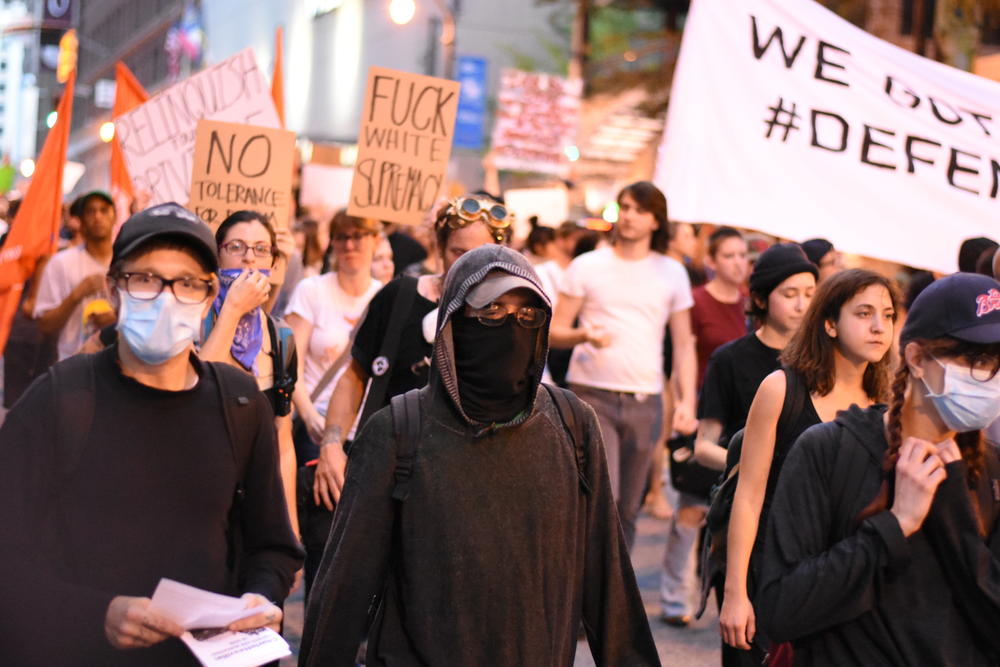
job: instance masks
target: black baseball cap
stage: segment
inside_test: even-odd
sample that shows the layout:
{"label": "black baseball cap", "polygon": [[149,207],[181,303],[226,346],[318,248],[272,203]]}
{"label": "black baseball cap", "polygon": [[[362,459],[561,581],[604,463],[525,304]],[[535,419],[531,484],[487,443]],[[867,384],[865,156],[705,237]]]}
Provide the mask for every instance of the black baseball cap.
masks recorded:
{"label": "black baseball cap", "polygon": [[749,288],[751,292],[763,296],[769,295],[780,283],[791,276],[801,273],[810,273],[818,280],[818,270],[816,265],[809,260],[801,247],[795,243],[778,243],[766,249],[758,258],[749,277]]}
{"label": "black baseball cap", "polygon": [[978,274],[959,272],[935,281],[925,288],[913,302],[900,337],[901,343],[917,339],[935,339],[947,336],[974,343],[1000,343],[1000,283],[992,278]]}
{"label": "black baseball cap", "polygon": [[124,259],[151,240],[163,238],[169,238],[192,249],[210,272],[216,272],[218,268],[217,251],[213,232],[198,216],[176,203],[170,202],[148,208],[133,215],[123,224],[113,245],[112,264]]}
{"label": "black baseball cap", "polygon": [[102,199],[112,207],[115,205],[112,196],[103,190],[94,190],[80,196],[73,201],[69,209],[69,213],[75,217],[82,217],[84,207],[89,199],[96,197]]}

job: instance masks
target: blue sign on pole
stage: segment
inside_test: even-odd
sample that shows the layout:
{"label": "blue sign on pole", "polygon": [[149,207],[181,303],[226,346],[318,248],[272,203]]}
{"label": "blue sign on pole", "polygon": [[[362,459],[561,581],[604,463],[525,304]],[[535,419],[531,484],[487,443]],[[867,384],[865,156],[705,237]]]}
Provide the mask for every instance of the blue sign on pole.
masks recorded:
{"label": "blue sign on pole", "polygon": [[461,84],[453,144],[456,147],[471,149],[481,149],[483,144],[483,133],[485,120],[487,83],[486,76],[487,61],[481,57],[461,56],[457,62],[458,80]]}

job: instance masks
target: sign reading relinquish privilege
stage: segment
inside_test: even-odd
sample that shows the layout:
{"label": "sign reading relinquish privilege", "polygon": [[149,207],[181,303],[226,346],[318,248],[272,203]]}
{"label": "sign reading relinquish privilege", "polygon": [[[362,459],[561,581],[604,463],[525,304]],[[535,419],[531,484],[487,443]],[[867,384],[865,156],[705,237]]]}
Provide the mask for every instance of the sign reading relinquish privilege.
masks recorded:
{"label": "sign reading relinquish privilege", "polygon": [[150,192],[150,205],[171,201],[186,203],[189,198],[197,123],[202,118],[274,128],[281,127],[267,84],[256,63],[252,50],[248,48],[214,66],[205,69],[161,92],[142,105],[115,119],[116,130],[136,192]]}
{"label": "sign reading relinquish privilege", "polygon": [[868,34],[814,2],[778,0],[695,0],[687,21],[654,181],[666,192],[672,219],[738,225],[796,240],[822,236],[842,250],[945,272],[954,271],[960,241],[971,236],[1000,237],[1000,84],[918,56]]}

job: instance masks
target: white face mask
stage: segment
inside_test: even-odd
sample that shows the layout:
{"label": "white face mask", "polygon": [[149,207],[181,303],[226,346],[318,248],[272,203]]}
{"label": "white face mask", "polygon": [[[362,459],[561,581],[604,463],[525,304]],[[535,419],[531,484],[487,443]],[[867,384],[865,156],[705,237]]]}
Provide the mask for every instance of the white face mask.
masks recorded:
{"label": "white face mask", "polygon": [[205,304],[184,304],[177,301],[169,289],[164,289],[154,300],[142,300],[131,296],[125,290],[119,289],[120,309],[117,329],[134,354],[143,362],[150,365],[159,365],[176,356],[199,337]]}
{"label": "white face mask", "polygon": [[944,384],[941,394],[935,394],[921,377],[929,397],[942,420],[948,428],[957,432],[965,432],[981,430],[1000,417],[1000,372],[988,380],[980,381],[972,377],[969,367],[940,361],[934,358],[935,362],[945,369]]}

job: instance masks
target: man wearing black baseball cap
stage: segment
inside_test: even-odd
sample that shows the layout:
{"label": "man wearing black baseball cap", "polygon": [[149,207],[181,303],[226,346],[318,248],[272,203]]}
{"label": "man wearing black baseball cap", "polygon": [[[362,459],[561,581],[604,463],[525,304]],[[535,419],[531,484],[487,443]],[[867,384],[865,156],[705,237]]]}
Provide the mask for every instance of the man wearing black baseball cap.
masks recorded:
{"label": "man wearing black baseball cap", "polygon": [[217,289],[215,245],[211,229],[185,208],[170,202],[141,211],[124,224],[116,242],[106,282],[118,315],[119,340],[98,354],[74,356],[58,364],[34,384],[11,411],[0,431],[0,538],[0,621],[5,635],[0,662],[12,664],[119,664],[122,649],[136,649],[133,660],[144,665],[194,664],[192,658],[176,638],[183,629],[149,606],[149,596],[163,577],[222,594],[243,596],[247,607],[260,607],[261,612],[231,625],[230,630],[280,625],[282,601],[301,562],[301,551],[290,528],[278,471],[271,408],[251,377],[227,365],[201,362],[192,348]]}
{"label": "man wearing black baseball cap", "polygon": [[115,222],[115,209],[111,196],[101,191],[93,191],[82,196],[73,202],[70,212],[80,220],[80,235],[83,243],[69,247],[53,256],[42,272],[33,316],[37,319],[39,329],[46,334],[58,334],[58,357],[63,360],[77,351],[88,336],[97,330],[114,322],[114,315],[107,297],[104,276],[111,259],[113,234]]}

